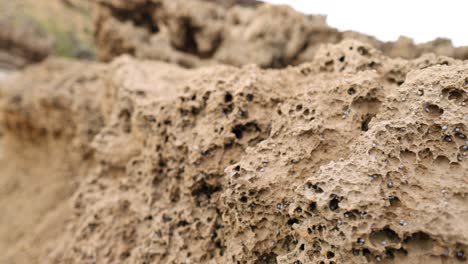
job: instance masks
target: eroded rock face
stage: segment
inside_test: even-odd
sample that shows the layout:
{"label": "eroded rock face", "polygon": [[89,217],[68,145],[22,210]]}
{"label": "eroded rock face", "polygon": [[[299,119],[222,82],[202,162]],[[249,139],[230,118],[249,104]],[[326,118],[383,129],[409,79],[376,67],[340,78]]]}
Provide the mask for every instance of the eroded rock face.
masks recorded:
{"label": "eroded rock face", "polygon": [[[0,103],[3,145],[22,144],[24,149],[35,149],[34,159],[26,163],[19,162],[24,156],[12,147],[2,147],[9,153],[2,162],[17,160],[31,176],[53,175],[64,183],[55,189],[44,186],[42,192],[46,194],[67,190],[60,200],[53,199],[46,215],[55,220],[54,230],[61,230],[56,235],[44,237],[40,247],[30,247],[49,229],[46,218],[39,226],[22,227],[36,235],[2,242],[9,260],[15,262],[37,259],[55,263],[329,263],[404,262],[451,263],[466,260],[468,229],[468,204],[467,143],[468,63],[441,56],[426,55],[414,60],[391,59],[369,45],[356,41],[345,41],[338,45],[325,45],[318,50],[314,61],[282,70],[264,70],[257,66],[234,67],[220,66],[189,70],[159,62],[140,61],[124,56],[107,65],[46,63],[35,70],[50,72],[39,78],[33,69],[1,84]],[[67,169],[46,169],[38,164],[49,164],[53,160]],[[2,175],[14,175],[14,167],[2,166]],[[67,208],[67,201],[71,201],[73,207],[61,214],[58,208]],[[6,211],[15,207],[0,203]],[[28,190],[20,184],[14,188]],[[26,248],[29,254],[20,253]]]}
{"label": "eroded rock face", "polygon": [[100,96],[96,96],[104,84],[99,76],[105,73],[100,65],[62,60],[52,60],[38,66],[30,67],[21,73],[13,74],[0,83],[0,176],[0,209],[2,213],[0,220],[0,263],[27,263],[46,260],[48,250],[55,247],[55,239],[64,232],[63,228],[73,212],[68,201],[78,185],[94,167],[93,151],[89,145],[103,125],[103,118],[99,111]]}
{"label": "eroded rock face", "polygon": [[370,36],[354,32],[340,32],[326,24],[325,17],[301,14],[286,6],[275,6],[260,4],[256,8],[237,6],[229,8],[215,3],[218,1],[143,0],[139,1],[105,0],[94,0],[97,4],[97,17],[95,25],[95,39],[97,44],[99,57],[103,60],[108,61],[121,54],[131,54],[139,58],[160,60],[191,68],[219,63],[240,66],[253,63],[263,68],[279,68],[311,61],[321,44],[336,43],[349,38],[358,39],[370,44],[391,57],[400,57],[408,59],[414,59],[426,53],[432,53],[462,59],[468,59],[468,51],[466,47],[454,48],[449,40],[439,39],[420,45],[415,45],[411,39],[401,38],[396,42],[384,43]]}

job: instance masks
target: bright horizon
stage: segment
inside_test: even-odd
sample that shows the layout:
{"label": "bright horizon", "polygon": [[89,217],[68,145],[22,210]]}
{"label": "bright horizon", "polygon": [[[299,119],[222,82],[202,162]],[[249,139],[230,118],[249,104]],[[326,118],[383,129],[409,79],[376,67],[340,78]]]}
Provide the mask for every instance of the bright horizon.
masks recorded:
{"label": "bright horizon", "polygon": [[468,46],[468,1],[460,0],[448,0],[444,1],[436,0],[417,1],[405,0],[382,1],[368,0],[358,0],[354,1],[344,0],[263,0],[273,4],[286,4],[303,13],[310,14],[319,14],[327,16],[327,22],[330,26],[341,30],[351,30],[374,36],[383,41],[395,41],[400,36],[410,37],[417,43],[427,42],[439,37],[444,38],[449,38],[455,46]]}

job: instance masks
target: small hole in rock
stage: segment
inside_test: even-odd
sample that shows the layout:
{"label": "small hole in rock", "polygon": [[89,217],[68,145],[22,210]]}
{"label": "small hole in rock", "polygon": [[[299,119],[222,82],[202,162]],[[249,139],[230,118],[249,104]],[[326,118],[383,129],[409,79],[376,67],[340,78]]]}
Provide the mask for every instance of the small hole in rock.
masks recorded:
{"label": "small hole in rock", "polygon": [[329,209],[332,211],[334,211],[338,209],[339,207],[339,202],[340,202],[339,198],[335,196],[335,197],[332,198],[332,200],[330,200],[329,205]]}
{"label": "small hole in rock", "polygon": [[151,215],[149,215],[145,217],[144,220],[151,220],[149,221],[153,220],[153,216]]}
{"label": "small hole in rock", "polygon": [[456,258],[461,261],[465,261],[466,259],[465,254],[463,250],[457,250],[455,254]]}
{"label": "small hole in rock", "polygon": [[433,117],[436,117],[442,115],[444,112],[445,111],[438,106],[434,104],[428,104],[424,107],[424,111],[428,114]]}
{"label": "small hole in rock", "polygon": [[124,260],[130,257],[131,253],[130,255],[130,252],[126,251],[126,252],[121,253],[120,258],[122,260]]}
{"label": "small hole in rock", "polygon": [[369,124],[372,119],[372,116],[367,116],[361,123],[361,131],[364,131],[365,132],[369,130]]}
{"label": "small hole in rock", "polygon": [[317,208],[317,206],[316,202],[311,202],[309,205],[308,211],[309,210],[311,212],[315,212]]}
{"label": "small hole in rock", "polygon": [[360,55],[365,56],[369,55],[369,51],[364,47],[360,46],[357,50]]}
{"label": "small hole in rock", "polygon": [[394,255],[394,249],[393,249],[389,248],[391,249],[386,249],[385,254],[385,258],[389,260],[393,260],[395,256]]}
{"label": "small hole in rock", "polygon": [[231,104],[227,106],[228,107],[223,108],[223,113],[226,115],[230,114],[233,110],[233,106]]}
{"label": "small hole in rock", "polygon": [[316,193],[323,193],[323,189],[318,186],[318,184],[316,184],[308,183],[308,187],[309,189],[313,189]]}
{"label": "small hole in rock", "polygon": [[233,129],[232,127],[232,133],[234,133],[236,138],[239,139],[241,139],[243,135],[244,126],[240,125],[236,125]]}
{"label": "small hole in rock", "polygon": [[162,218],[163,222],[166,223],[172,221],[172,218],[166,215],[163,215]]}
{"label": "small hole in rock", "polygon": [[233,95],[232,97],[231,92],[230,94],[229,92],[225,94],[224,101],[227,102],[231,102],[233,99]]}
{"label": "small hole in rock", "polygon": [[453,90],[449,92],[448,96],[448,100],[457,100],[461,99],[463,95],[462,94],[460,91],[457,90]]}
{"label": "small hole in rock", "polygon": [[400,199],[396,196],[389,196],[389,199],[388,197],[391,206],[393,207],[398,206],[401,204]]}

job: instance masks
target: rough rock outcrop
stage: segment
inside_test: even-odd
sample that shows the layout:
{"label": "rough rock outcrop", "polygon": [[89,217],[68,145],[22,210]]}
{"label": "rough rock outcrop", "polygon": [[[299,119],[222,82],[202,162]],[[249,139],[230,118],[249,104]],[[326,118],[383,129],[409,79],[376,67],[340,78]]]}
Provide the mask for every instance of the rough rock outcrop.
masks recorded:
{"label": "rough rock outcrop", "polygon": [[[312,62],[281,70],[265,70],[253,65],[243,67],[219,66],[189,70],[159,62],[140,61],[124,56],[107,65],[50,61],[0,84],[0,122],[2,129],[2,162],[12,166],[1,166],[1,173],[15,191],[2,192],[2,212],[42,204],[44,197],[36,195],[32,204],[28,199],[39,190],[44,196],[62,193],[61,199],[52,199],[47,210],[26,210],[40,224],[20,226],[20,230],[29,234],[0,242],[9,261],[18,262],[34,259],[50,263],[353,263],[379,262],[410,263],[455,263],[465,261],[468,250],[468,182],[467,143],[468,63],[446,57],[426,54],[415,60],[391,59],[366,43],[347,40],[338,45],[321,46]],[[26,175],[37,178],[37,183],[15,182],[18,167]],[[8,203],[16,194],[25,192],[21,206]],[[17,224],[4,220],[2,226],[7,234]],[[67,208],[68,201],[72,201],[72,212],[61,213],[60,208]],[[55,188],[47,179],[58,180],[62,185]],[[16,219],[21,212],[10,215]],[[27,152],[31,157],[24,163]]]}
{"label": "rough rock outcrop", "polygon": [[113,0],[94,0],[97,4],[97,13],[95,25],[95,35],[98,57],[103,60],[108,61],[121,54],[131,54],[139,58],[165,61],[190,68],[221,63],[231,65],[240,66],[253,63],[263,68],[279,68],[311,61],[321,44],[336,43],[349,38],[358,39],[368,43],[391,57],[400,57],[413,60],[425,53],[431,53],[462,59],[468,59],[468,47],[454,48],[448,39],[438,39],[418,46],[410,39],[401,37],[398,41],[385,43],[366,35],[351,31],[341,32],[328,26],[323,16],[305,15],[285,6],[275,6],[262,3],[255,8],[239,6],[229,8],[213,3],[203,1],[163,0],[141,0],[135,1]]}

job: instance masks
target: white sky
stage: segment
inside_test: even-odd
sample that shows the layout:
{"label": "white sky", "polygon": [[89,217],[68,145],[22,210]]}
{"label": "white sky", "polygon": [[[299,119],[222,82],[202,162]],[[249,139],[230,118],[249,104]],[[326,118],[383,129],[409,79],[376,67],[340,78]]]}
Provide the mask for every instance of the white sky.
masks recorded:
{"label": "white sky", "polygon": [[394,41],[401,35],[408,36],[418,43],[432,40],[438,37],[443,37],[450,38],[455,46],[463,46],[468,45],[468,0],[347,0],[263,0],[275,4],[288,4],[298,11],[309,14],[318,14],[327,15],[327,21],[330,26],[343,30],[352,30],[375,36],[379,39],[385,41]]}

